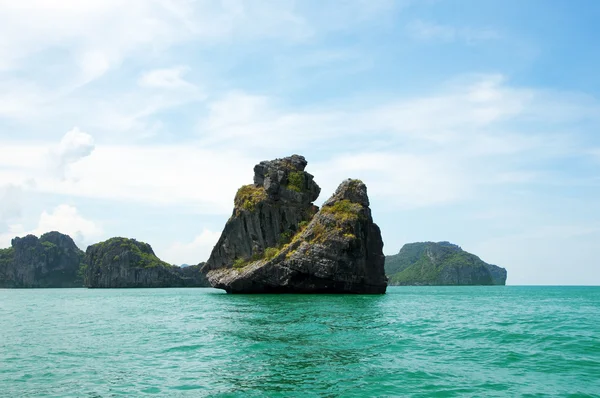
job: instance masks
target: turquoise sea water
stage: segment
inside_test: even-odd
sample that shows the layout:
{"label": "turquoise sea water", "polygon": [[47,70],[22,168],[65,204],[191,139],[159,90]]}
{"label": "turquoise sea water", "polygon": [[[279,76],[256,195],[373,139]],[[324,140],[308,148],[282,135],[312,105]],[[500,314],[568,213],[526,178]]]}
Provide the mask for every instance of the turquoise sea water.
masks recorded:
{"label": "turquoise sea water", "polygon": [[85,290],[81,289],[38,290],[0,290],[0,397],[46,396],[67,397],[157,396],[164,397],[310,396],[331,397],[408,396],[420,397],[483,396],[569,396],[573,397],[600,396],[600,287],[501,287],[390,287],[386,296],[297,295],[227,295],[212,289]]}

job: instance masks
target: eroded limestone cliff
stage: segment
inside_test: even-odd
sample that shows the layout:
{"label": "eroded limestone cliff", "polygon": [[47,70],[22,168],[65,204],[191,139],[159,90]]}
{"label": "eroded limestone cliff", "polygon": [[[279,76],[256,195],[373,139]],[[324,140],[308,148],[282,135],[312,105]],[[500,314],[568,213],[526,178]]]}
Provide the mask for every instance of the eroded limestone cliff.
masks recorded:
{"label": "eroded limestone cliff", "polygon": [[212,286],[234,293],[384,293],[387,286],[384,268],[383,244],[380,231],[372,218],[366,186],[360,180],[345,180],[320,211],[311,203],[318,198],[320,190],[310,174],[304,171],[307,163],[303,156],[294,155],[287,158],[261,163],[255,167],[254,184],[240,188],[234,202],[234,211],[204,268]]}
{"label": "eroded limestone cliff", "polygon": [[157,257],[149,244],[132,239],[116,237],[88,247],[85,254],[84,279],[84,286],[92,288],[148,288],[171,287],[205,287],[209,284],[200,269],[204,264],[182,268],[168,264]]}
{"label": "eroded limestone cliff", "polygon": [[17,237],[12,240],[10,248],[0,250],[0,288],[61,288],[82,287],[82,282],[79,271],[84,255],[69,236],[54,231],[44,234],[39,238],[33,235],[28,235],[22,238]]}

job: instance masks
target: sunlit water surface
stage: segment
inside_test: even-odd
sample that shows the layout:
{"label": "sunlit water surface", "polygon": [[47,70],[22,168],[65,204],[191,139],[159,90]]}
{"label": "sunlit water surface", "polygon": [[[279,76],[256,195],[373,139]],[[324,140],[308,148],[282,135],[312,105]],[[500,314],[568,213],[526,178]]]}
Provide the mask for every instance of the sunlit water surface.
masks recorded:
{"label": "sunlit water surface", "polygon": [[391,287],[384,296],[299,295],[228,295],[212,289],[87,290],[83,289],[33,290],[0,290],[0,396],[13,397],[42,396],[74,397],[153,396],[167,397],[300,396],[340,397],[397,396],[429,397],[474,396],[600,396],[600,287]]}

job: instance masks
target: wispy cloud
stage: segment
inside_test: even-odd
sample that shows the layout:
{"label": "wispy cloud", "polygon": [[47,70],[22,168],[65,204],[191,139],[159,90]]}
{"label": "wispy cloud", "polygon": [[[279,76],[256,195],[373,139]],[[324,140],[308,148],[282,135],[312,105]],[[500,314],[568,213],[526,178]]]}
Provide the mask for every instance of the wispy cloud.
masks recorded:
{"label": "wispy cloud", "polygon": [[141,87],[150,88],[177,89],[193,89],[195,86],[184,79],[184,75],[189,69],[188,67],[179,66],[170,68],[154,70],[143,73],[137,82]]}
{"label": "wispy cloud", "polygon": [[79,130],[80,129],[76,127],[65,134],[56,148],[52,148],[49,153],[50,161],[54,166],[60,178],[64,179],[69,165],[76,162],[92,153],[95,147],[94,141],[91,135],[88,134]]}
{"label": "wispy cloud", "polygon": [[184,264],[188,264],[193,265],[208,258],[212,249],[221,235],[221,231],[211,231],[207,229],[204,229],[201,234],[194,237],[192,241],[188,242],[175,242],[158,254],[164,258],[168,258],[177,265]]}
{"label": "wispy cloud", "polygon": [[[515,157],[532,155],[532,159],[554,158],[574,149],[563,144],[573,136],[548,141],[550,131],[542,124],[542,132],[530,128],[518,130],[521,117],[536,118],[541,124],[546,115],[538,112],[549,99],[535,90],[510,86],[501,76],[474,76],[458,85],[456,80],[438,93],[428,96],[388,101],[365,108],[361,102],[332,108],[289,110],[274,98],[234,92],[206,103],[206,116],[200,119],[196,137],[181,144],[143,146],[125,145],[94,145],[90,136],[78,131],[70,132],[63,140],[64,154],[71,161],[78,161],[70,165],[69,180],[36,179],[41,163],[21,161],[35,158],[42,149],[31,146],[9,147],[0,148],[0,159],[12,169],[5,182],[36,180],[35,190],[48,193],[141,202],[158,205],[182,205],[201,213],[227,214],[236,188],[251,179],[242,170],[250,170],[257,161],[296,152],[304,153],[311,161],[311,169],[318,175],[326,197],[341,180],[350,176],[368,179],[371,193],[400,208],[407,208],[446,204],[469,198],[482,186],[529,183],[539,178],[535,163],[525,168],[514,163]],[[204,185],[196,181],[210,181],[211,195],[206,195]],[[328,148],[327,153],[320,153],[319,148]],[[579,115],[562,115],[571,119]],[[560,130],[554,133],[561,138]]]}
{"label": "wispy cloud", "polygon": [[85,249],[86,245],[90,244],[102,236],[103,230],[98,223],[88,219],[81,215],[76,207],[66,204],[62,204],[50,211],[44,210],[39,217],[36,228],[28,230],[23,225],[12,223],[7,230],[0,230],[0,247],[8,247],[12,238],[16,236],[22,236],[30,234],[38,236],[50,231],[58,231],[71,236],[81,249]]}
{"label": "wispy cloud", "polygon": [[219,2],[205,1],[191,2],[183,0],[166,0],[156,1],[134,0],[124,2],[113,0],[91,0],[85,1],[63,0],[50,2],[42,0],[25,0],[18,2],[4,1],[0,2],[0,37],[7,38],[0,44],[0,69],[10,70],[22,65],[25,60],[39,51],[62,47],[66,44],[75,50],[74,55],[80,70],[80,80],[87,81],[97,78],[132,54],[142,55],[142,50],[152,55],[175,43],[190,40],[218,41],[234,37],[242,39],[267,36],[276,37],[290,36],[295,37],[307,35],[309,31],[301,17],[293,14],[293,3],[286,1],[255,3],[251,5],[238,1]]}
{"label": "wispy cloud", "polygon": [[407,31],[409,35],[417,39],[427,41],[437,41],[450,42],[461,41],[470,44],[474,44],[485,41],[500,39],[502,36],[499,32],[491,28],[484,28],[462,27],[441,24],[433,22],[421,20],[415,20],[407,25]]}
{"label": "wispy cloud", "polygon": [[19,186],[11,184],[2,185],[0,185],[0,233],[6,232],[9,224],[17,219],[21,216],[23,196],[24,196],[23,189]]}

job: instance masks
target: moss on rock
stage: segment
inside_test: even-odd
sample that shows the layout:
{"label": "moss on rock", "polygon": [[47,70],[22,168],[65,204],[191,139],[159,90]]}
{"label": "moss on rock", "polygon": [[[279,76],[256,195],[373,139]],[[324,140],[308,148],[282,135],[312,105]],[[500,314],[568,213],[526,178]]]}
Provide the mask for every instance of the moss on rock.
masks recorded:
{"label": "moss on rock", "polygon": [[289,173],[288,178],[288,186],[287,184],[288,189],[292,190],[296,192],[303,192],[305,186],[304,173],[305,172],[299,171],[294,171]]}
{"label": "moss on rock", "polygon": [[322,213],[325,214],[332,215],[336,221],[340,223],[344,223],[358,220],[360,216],[360,212],[363,207],[360,203],[354,203],[347,199],[346,199],[335,202],[332,206],[323,206]]}
{"label": "moss on rock", "polygon": [[234,204],[237,209],[243,209],[249,211],[254,211],[257,205],[261,202],[267,199],[267,194],[265,190],[262,186],[258,187],[254,185],[245,185],[240,188],[237,192],[234,200]]}

